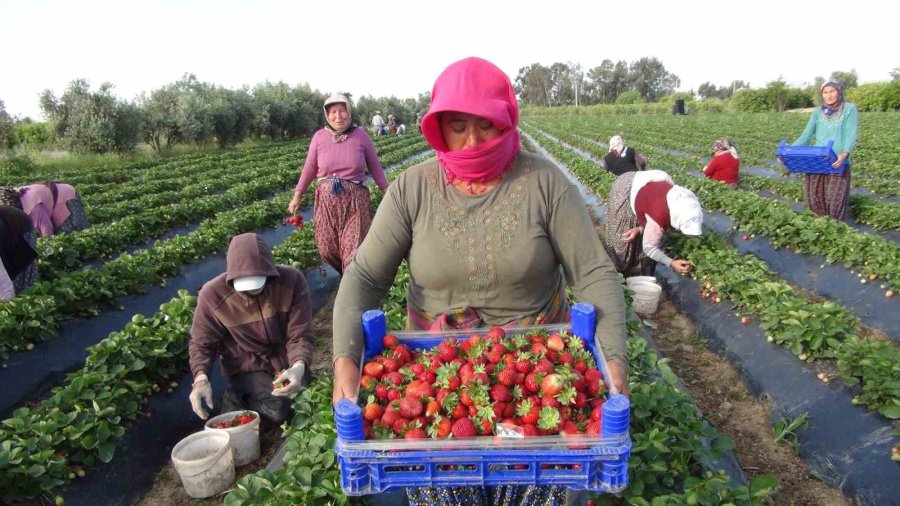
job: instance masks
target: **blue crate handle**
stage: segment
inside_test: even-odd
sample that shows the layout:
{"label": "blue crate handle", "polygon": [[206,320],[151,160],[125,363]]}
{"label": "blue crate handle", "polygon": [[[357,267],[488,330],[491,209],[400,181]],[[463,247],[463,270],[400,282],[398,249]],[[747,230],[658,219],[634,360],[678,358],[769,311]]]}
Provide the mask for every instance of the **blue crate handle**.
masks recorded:
{"label": "blue crate handle", "polygon": [[381,353],[383,349],[383,337],[387,334],[386,321],[386,315],[380,310],[370,310],[363,313],[362,318],[362,325],[364,332],[364,352],[363,363],[365,363]]}

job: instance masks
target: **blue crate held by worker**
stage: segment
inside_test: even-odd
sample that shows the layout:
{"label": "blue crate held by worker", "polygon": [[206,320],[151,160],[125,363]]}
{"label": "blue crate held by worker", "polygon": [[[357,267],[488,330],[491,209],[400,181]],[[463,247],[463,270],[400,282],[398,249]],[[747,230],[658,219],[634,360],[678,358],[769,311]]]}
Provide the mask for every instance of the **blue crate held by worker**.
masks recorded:
{"label": "blue crate held by worker", "polygon": [[783,139],[776,150],[776,156],[781,157],[782,162],[789,172],[794,173],[823,174],[834,175],[843,174],[848,164],[849,158],[845,160],[839,168],[835,169],[832,165],[837,159],[837,155],[833,152],[833,141],[829,141],[826,146],[795,146],[789,145]]}
{"label": "blue crate held by worker", "polygon": [[[335,406],[335,420],[338,437],[335,446],[344,493],[354,496],[373,494],[404,487],[527,485],[557,485],[577,489],[614,493],[624,490],[628,483],[628,461],[632,445],[629,430],[630,404],[628,397],[612,393],[602,407],[601,435],[514,437],[489,436],[458,439],[395,439],[365,440],[361,407],[345,398]],[[594,338],[596,314],[594,306],[581,303],[572,306],[572,324],[507,329],[509,335],[538,330],[553,332],[569,331],[582,339],[607,379],[609,375],[603,353]],[[368,311],[362,317],[365,334],[364,362],[383,352],[382,338],[386,333],[386,320],[382,311]],[[433,348],[450,336],[462,341],[478,330],[469,329],[464,331],[442,332],[391,332],[412,350]]]}

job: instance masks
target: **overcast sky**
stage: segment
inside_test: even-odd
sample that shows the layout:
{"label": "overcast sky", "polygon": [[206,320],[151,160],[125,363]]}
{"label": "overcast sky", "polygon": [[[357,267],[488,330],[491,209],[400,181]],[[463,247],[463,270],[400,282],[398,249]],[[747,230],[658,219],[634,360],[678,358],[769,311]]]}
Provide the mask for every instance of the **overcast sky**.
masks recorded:
{"label": "overcast sky", "polygon": [[233,88],[267,81],[304,82],[324,92],[344,90],[359,95],[411,97],[430,89],[439,72],[454,60],[473,55],[492,60],[514,80],[520,68],[538,62],[547,66],[558,61],[580,63],[586,72],[606,59],[631,61],[653,55],[682,80],[681,90],[695,89],[706,80],[722,86],[738,78],[758,88],[780,76],[798,86],[835,71],[856,69],[861,82],[887,81],[892,68],[900,67],[899,8],[869,0],[841,1],[648,1],[557,0],[504,2],[485,0],[439,1],[291,1],[257,0],[252,1],[0,0],[0,97],[10,115],[41,117],[37,95],[49,87],[59,96],[70,80],[87,77],[94,89],[105,81],[113,82],[117,96],[127,99],[174,81],[189,71],[202,80]]}

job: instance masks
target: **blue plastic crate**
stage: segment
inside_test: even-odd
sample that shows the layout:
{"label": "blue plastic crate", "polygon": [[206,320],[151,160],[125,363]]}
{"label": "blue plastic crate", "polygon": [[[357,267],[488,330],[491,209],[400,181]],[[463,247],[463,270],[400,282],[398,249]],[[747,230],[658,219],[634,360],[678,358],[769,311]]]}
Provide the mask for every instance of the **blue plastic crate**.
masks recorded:
{"label": "blue plastic crate", "polygon": [[[622,395],[611,395],[603,406],[601,436],[505,438],[494,436],[459,439],[393,440],[363,440],[362,408],[346,398],[335,406],[335,417],[338,436],[335,449],[341,472],[341,484],[345,493],[354,496],[372,494],[405,487],[525,485],[558,485],[601,492],[620,492],[628,485],[628,461],[632,444],[629,432],[630,401]],[[602,352],[595,343],[594,332],[596,315],[593,305],[575,304],[572,309],[572,324],[510,329],[509,334],[536,329],[555,331],[571,328],[573,334],[582,338],[599,366],[605,363]],[[383,351],[382,337],[386,334],[386,320],[382,311],[368,311],[363,316],[366,346],[364,356],[366,361]],[[448,337],[455,336],[461,341],[473,333],[470,329],[463,332],[400,332],[394,334],[412,349],[430,349]]]}
{"label": "blue plastic crate", "polygon": [[848,164],[849,158],[845,160],[839,168],[835,169],[831,165],[838,159],[833,150],[833,141],[829,141],[826,146],[790,146],[783,139],[776,150],[776,156],[781,157],[784,165],[791,173],[825,174],[832,175],[843,174]]}

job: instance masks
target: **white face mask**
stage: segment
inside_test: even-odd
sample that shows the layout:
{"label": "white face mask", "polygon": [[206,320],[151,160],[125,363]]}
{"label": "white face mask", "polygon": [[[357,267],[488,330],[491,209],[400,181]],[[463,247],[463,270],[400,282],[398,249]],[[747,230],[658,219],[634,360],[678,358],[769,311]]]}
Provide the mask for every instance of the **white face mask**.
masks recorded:
{"label": "white face mask", "polygon": [[265,287],[261,287],[261,288],[253,290],[248,290],[242,293],[244,293],[248,295],[252,295],[254,296],[259,294],[263,291]]}

